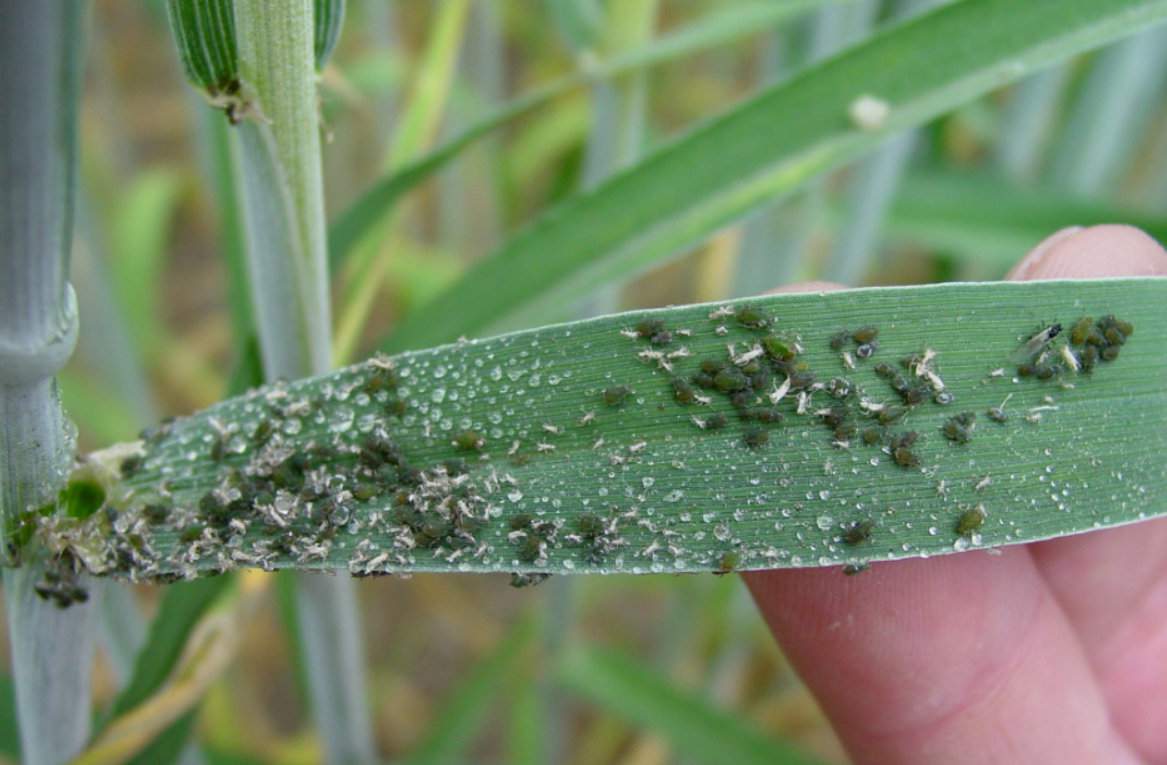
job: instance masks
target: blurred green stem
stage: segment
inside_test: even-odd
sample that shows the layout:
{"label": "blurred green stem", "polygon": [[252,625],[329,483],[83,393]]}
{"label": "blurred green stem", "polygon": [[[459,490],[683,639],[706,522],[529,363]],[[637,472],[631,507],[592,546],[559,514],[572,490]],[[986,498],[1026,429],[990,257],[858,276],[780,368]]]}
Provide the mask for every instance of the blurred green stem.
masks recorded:
{"label": "blurred green stem", "polygon": [[[584,192],[593,189],[613,174],[633,163],[639,158],[645,143],[647,119],[647,71],[641,69],[613,79],[599,79],[591,87],[591,121],[584,159],[582,185]],[[658,0],[625,0],[609,4],[604,44],[605,57],[609,57],[642,47],[652,39],[658,11]],[[612,285],[601,290],[585,307],[584,315],[599,315],[618,311],[620,303],[620,285]]]}
{"label": "blurred green stem", "polygon": [[1056,151],[1050,171],[1051,179],[1056,186],[1082,196],[1103,195],[1127,167],[1134,152],[1139,146],[1157,93],[1167,77],[1167,27],[1159,26],[1106,48],[1099,53],[1082,87]]}
{"label": "blurred green stem", "polygon": [[1036,74],[1020,82],[1013,90],[1002,114],[1000,136],[995,149],[997,162],[1007,175],[1017,181],[1033,181],[1037,178],[1042,157],[1055,121],[1058,106],[1070,74],[1069,65],[1060,65]]}
{"label": "blurred green stem", "polygon": [[[241,73],[247,92],[260,112],[239,126],[240,160],[253,302],[266,378],[297,378],[325,371],[330,366],[330,317],[321,158],[313,42],[313,1],[295,0],[273,4],[258,0],[238,0],[235,6]],[[370,763],[375,757],[364,678],[362,636],[352,579],[299,573],[297,610],[309,680],[311,705],[329,763]]]}
{"label": "blurred green stem", "polygon": [[[0,0],[0,92],[6,105],[0,116],[0,330],[0,527],[25,510],[53,499],[72,457],[73,442],[53,378],[72,352],[79,331],[75,298],[67,283],[75,176],[76,123],[82,51],[84,5],[70,0]],[[93,643],[93,602],[62,609],[34,594],[43,569],[35,560],[20,568],[4,571],[4,581],[23,760],[30,765],[55,765],[78,753],[88,736],[90,712],[90,672]],[[9,555],[7,536],[0,540],[5,556]]]}

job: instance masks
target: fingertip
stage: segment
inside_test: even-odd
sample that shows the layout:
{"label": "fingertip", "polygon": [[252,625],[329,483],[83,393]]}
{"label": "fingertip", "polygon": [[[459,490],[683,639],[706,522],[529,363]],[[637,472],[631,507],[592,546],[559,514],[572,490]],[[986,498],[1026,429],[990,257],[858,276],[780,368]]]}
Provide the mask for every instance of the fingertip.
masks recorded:
{"label": "fingertip", "polygon": [[1008,279],[1016,281],[1043,279],[1098,278],[1113,276],[1167,276],[1167,253],[1157,241],[1142,230],[1132,226],[1117,224],[1105,224],[1085,228],[1073,227],[1060,230],[1048,237],[1028,254],[1009,272]]}

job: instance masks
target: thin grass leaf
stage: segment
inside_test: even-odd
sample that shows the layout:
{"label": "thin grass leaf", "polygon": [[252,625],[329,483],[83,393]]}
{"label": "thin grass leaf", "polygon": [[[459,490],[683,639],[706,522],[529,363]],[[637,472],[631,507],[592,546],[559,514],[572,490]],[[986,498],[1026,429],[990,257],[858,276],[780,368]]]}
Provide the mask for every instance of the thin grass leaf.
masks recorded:
{"label": "thin grass leaf", "polygon": [[406,765],[439,765],[466,761],[468,751],[489,716],[498,705],[500,691],[520,669],[520,664],[526,657],[532,643],[535,632],[533,619],[527,617],[519,620],[500,640],[494,650],[475,665],[452,691],[442,704],[433,723],[415,750],[405,758]]}
{"label": "thin grass leaf", "polygon": [[[458,284],[404,321],[384,345],[388,349],[416,348],[506,326],[520,326],[604,283],[635,274],[696,242],[766,201],[794,189],[816,175],[867,152],[888,135],[923,122],[1041,66],[1101,44],[1167,16],[1165,0],[1082,0],[1018,4],[1004,0],[967,0],[943,8],[885,32],[790,81],[773,88],[660,151],[591,193],[565,203],[470,269]],[[889,107],[886,115],[866,129],[848,115],[864,94]]]}
{"label": "thin grass leaf", "polygon": [[[104,483],[108,503],[121,513],[114,527],[105,513],[55,523],[39,532],[50,549],[69,549],[94,572],[149,577],[248,566],[343,569],[359,574],[398,571],[517,571],[523,573],[643,573],[847,565],[1021,543],[1122,524],[1165,513],[1160,491],[1167,483],[1167,393],[1158,330],[1167,320],[1167,278],[904,287],[773,296],[722,306],[694,306],[613,316],[368,361],[330,374],[255,391],[164,427],[145,442],[97,453],[79,473]],[[1126,322],[1093,351],[1122,357],[1089,365],[1084,347],[1067,345],[1071,327],[1088,315],[1107,332],[1110,313]],[[879,348],[867,361],[853,339],[831,348],[840,328],[877,327]],[[1043,345],[1038,331],[1056,324],[1063,330]]]}
{"label": "thin grass leaf", "polygon": [[701,698],[680,690],[633,658],[613,650],[578,647],[564,655],[558,668],[558,676],[566,687],[619,716],[658,732],[666,738],[675,752],[680,753],[688,760],[713,765],[730,762],[742,765],[814,764],[816,759],[775,738],[766,736],[738,716],[711,706]]}
{"label": "thin grass leaf", "polygon": [[609,79],[625,73],[681,59],[700,51],[731,42],[745,35],[762,31],[809,9],[823,4],[828,0],[793,0],[782,3],[754,3],[716,14],[681,30],[658,38],[644,48],[595,64],[586,71],[563,78],[515,100],[479,122],[431,153],[403,167],[376,184],[331,223],[329,231],[329,251],[332,267],[337,268],[403,195],[430,177],[469,146],[484,137],[569,93],[584,87],[596,79]]}
{"label": "thin grass leaf", "polygon": [[985,276],[998,277],[1016,262],[1017,253],[1030,249],[1053,231],[1072,225],[1086,226],[1121,221],[1141,228],[1160,241],[1167,241],[1167,219],[1129,208],[1069,196],[1060,188],[1020,188],[993,176],[937,171],[916,171],[906,178],[889,214],[886,233],[893,238],[904,239],[950,253],[964,263],[976,266]]}
{"label": "thin grass leaf", "polygon": [[181,654],[191,630],[211,607],[231,582],[231,578],[219,576],[174,584],[165,591],[157,615],[151,625],[147,641],[136,661],[133,675],[115,701],[111,710],[113,716],[119,715],[139,705],[163,684],[172,671]]}

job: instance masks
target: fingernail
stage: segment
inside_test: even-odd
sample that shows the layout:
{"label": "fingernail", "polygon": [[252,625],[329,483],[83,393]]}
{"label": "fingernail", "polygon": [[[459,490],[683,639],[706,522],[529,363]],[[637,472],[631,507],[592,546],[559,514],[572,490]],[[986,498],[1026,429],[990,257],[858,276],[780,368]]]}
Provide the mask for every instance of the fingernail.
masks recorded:
{"label": "fingernail", "polygon": [[1084,229],[1076,225],[1063,228],[1047,237],[1035,247],[1016,265],[1010,271],[1006,278],[1013,280],[1026,280],[1032,272],[1038,268],[1043,260],[1054,247]]}

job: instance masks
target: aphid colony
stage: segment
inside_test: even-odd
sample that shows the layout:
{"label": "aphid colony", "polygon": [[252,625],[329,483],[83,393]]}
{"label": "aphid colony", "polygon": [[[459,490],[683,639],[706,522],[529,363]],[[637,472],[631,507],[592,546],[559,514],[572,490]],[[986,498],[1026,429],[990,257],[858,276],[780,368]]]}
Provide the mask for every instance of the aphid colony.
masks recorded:
{"label": "aphid colony", "polygon": [[1083,316],[1075,322],[1069,333],[1068,343],[1059,344],[1054,341],[1060,336],[1064,336],[1062,324],[1055,323],[1041,329],[1027,340],[1017,354],[1017,374],[1021,377],[1034,377],[1040,380],[1048,380],[1064,373],[1091,373],[1100,362],[1110,362],[1116,360],[1122,347],[1134,330],[1132,323],[1116,318],[1113,314],[1104,316],[1096,321],[1090,316]]}

